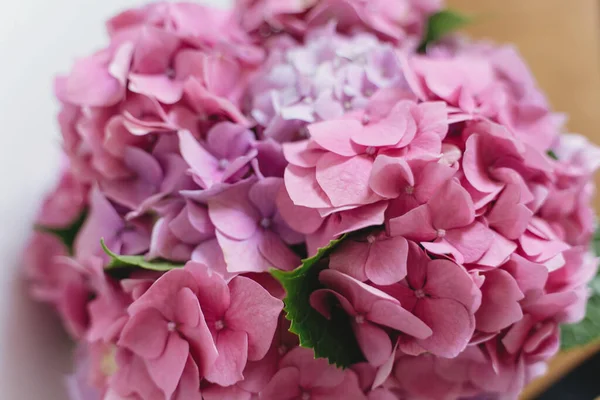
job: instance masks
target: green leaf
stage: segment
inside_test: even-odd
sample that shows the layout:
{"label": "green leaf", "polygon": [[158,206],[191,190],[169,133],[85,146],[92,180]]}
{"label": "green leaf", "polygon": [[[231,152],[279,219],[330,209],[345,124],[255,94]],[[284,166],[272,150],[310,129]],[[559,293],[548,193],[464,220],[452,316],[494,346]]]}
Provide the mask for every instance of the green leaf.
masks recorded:
{"label": "green leaf", "polygon": [[271,274],[282,284],[287,294],[284,300],[287,319],[291,321],[290,331],[299,336],[300,346],[313,349],[316,357],[325,358],[332,364],[345,368],[354,363],[364,361],[364,357],[361,352],[351,327],[349,318],[340,307],[333,307],[330,321],[324,317],[310,305],[309,300],[311,294],[316,290],[324,287],[319,281],[318,276],[320,272],[328,266],[328,257],[331,252],[343,239],[333,241],[327,246],[320,249],[314,257],[303,260],[302,265],[293,271],[288,272],[277,270],[271,270]]}
{"label": "green leaf", "polygon": [[148,270],[163,272],[177,268],[181,268],[185,265],[179,264],[173,264],[166,261],[149,261],[145,260],[144,256],[138,255],[139,256],[122,255],[118,255],[111,251],[106,245],[103,238],[101,241],[101,245],[105,253],[111,257],[111,261],[105,267],[106,270],[125,268],[140,268]]}
{"label": "green leaf", "polygon": [[52,234],[58,237],[65,245],[68,249],[70,254],[73,254],[74,249],[73,249],[75,240],[77,235],[84,223],[86,219],[87,215],[87,211],[85,209],[72,224],[66,227],[62,228],[57,228],[49,227],[41,225],[36,225],[35,229],[41,232]]}
{"label": "green leaf", "polygon": [[[577,324],[565,325],[561,325],[561,348],[566,349],[585,345],[600,338],[600,271],[589,285],[592,293],[588,301],[586,308],[586,314],[583,320]],[[595,234],[592,243],[592,247],[598,257],[600,254],[600,227]]]}
{"label": "green leaf", "polygon": [[558,156],[556,154],[553,150],[548,150],[547,153],[547,155],[551,158],[555,160],[558,160]]}
{"label": "green leaf", "polygon": [[450,10],[443,10],[429,16],[426,29],[425,34],[417,50],[420,53],[424,53],[429,44],[438,41],[446,35],[451,33],[471,23],[472,19],[469,17]]}

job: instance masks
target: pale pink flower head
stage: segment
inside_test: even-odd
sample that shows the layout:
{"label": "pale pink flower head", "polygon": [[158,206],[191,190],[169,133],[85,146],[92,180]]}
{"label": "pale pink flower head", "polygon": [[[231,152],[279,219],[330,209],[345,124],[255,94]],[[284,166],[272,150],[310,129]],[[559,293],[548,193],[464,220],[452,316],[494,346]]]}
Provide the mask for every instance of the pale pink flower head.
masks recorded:
{"label": "pale pink flower head", "polygon": [[330,24],[310,32],[303,44],[290,43],[283,40],[274,41],[271,45],[269,58],[253,82],[249,91],[250,113],[261,129],[263,135],[282,142],[300,138],[307,133],[305,127],[311,123],[338,118],[346,112],[364,108],[370,98],[378,89],[391,88],[408,88],[404,80],[400,66],[392,46],[381,42],[375,36],[364,33],[351,36],[341,35],[335,32],[335,25]]}
{"label": "pale pink flower head", "polygon": [[260,398],[265,400],[312,399],[322,400],[334,398],[341,398],[351,400],[365,400],[366,398],[360,388],[356,374],[348,369],[344,370],[338,369],[323,359],[315,359],[312,350],[298,347],[286,355],[280,362],[278,370],[261,393]]}

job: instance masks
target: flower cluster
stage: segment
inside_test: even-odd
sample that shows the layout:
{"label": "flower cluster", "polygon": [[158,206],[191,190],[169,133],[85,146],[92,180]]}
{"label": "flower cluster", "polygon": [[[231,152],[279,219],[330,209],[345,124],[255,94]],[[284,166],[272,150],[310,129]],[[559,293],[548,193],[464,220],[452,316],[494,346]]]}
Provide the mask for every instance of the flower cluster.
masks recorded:
{"label": "flower cluster", "polygon": [[[218,10],[191,3],[159,3],[121,13],[108,21],[109,46],[77,62],[69,75],[56,79],[56,94],[62,105],[59,119],[66,161],[58,184],[45,200],[24,260],[33,295],[57,309],[69,333],[79,342],[76,372],[67,382],[73,400],[122,398],[142,400],[197,399],[456,399],[482,395],[515,398],[528,380],[544,371],[545,361],[559,350],[559,324],[576,322],[584,317],[590,279],[595,275],[597,261],[588,248],[595,224],[590,202],[600,151],[581,136],[561,135],[562,117],[553,113],[515,50],[450,38],[417,55],[416,49],[428,15],[440,9],[440,1],[308,0],[239,0],[234,10]],[[301,346],[282,313],[285,291],[269,270],[291,271],[333,240],[342,239],[329,253],[305,305],[318,317],[345,314],[363,361],[340,370]]]}

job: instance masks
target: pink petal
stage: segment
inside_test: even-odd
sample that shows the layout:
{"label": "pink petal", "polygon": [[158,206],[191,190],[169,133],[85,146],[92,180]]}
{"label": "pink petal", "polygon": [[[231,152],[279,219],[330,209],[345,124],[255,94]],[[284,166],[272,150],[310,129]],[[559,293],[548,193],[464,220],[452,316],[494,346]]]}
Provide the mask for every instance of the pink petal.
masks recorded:
{"label": "pink petal", "polygon": [[225,317],[225,324],[233,330],[246,332],[248,336],[248,359],[255,361],[263,358],[270,347],[277,325],[279,315],[284,307],[282,301],[270,295],[262,286],[250,279],[238,276],[229,283],[229,287],[231,294],[231,303]]}
{"label": "pink petal", "polygon": [[309,168],[315,167],[319,158],[326,152],[321,148],[313,149],[308,147],[309,140],[297,141],[299,142],[283,143],[283,152],[287,162],[298,167]]}
{"label": "pink petal", "polygon": [[290,197],[295,205],[313,208],[327,208],[331,207],[331,202],[319,184],[316,178],[316,168],[307,169],[289,165],[286,169],[284,174],[285,186]]}
{"label": "pink petal", "polygon": [[481,306],[475,315],[476,319],[477,329],[484,332],[496,332],[501,330],[520,320],[523,316],[519,300],[523,299],[524,295],[520,290],[516,282],[506,271],[500,270],[494,270],[485,274],[485,280],[481,288],[482,294],[482,299]]}
{"label": "pink petal", "polygon": [[220,400],[224,399],[233,400],[252,400],[253,394],[237,386],[233,386],[223,387],[216,385],[212,385],[202,389],[202,398],[205,400]]}
{"label": "pink petal", "polygon": [[164,353],[158,359],[145,359],[149,374],[158,387],[164,392],[168,399],[175,391],[182,376],[189,353],[189,344],[176,333],[172,332],[169,336]]}
{"label": "pink petal", "polygon": [[425,252],[416,243],[411,241],[412,242],[408,242],[409,248],[407,259],[407,283],[414,289],[422,289],[426,283],[427,277],[428,264],[431,260]]}
{"label": "pink petal", "polygon": [[335,270],[339,271],[352,277],[362,282],[364,282],[368,280],[365,270],[365,266],[370,249],[369,243],[363,242],[358,242],[351,240],[344,240],[330,256],[329,268]]}
{"label": "pink petal", "polygon": [[390,285],[403,279],[407,273],[406,263],[408,251],[408,242],[402,237],[393,237],[375,241],[372,245],[364,268],[366,275],[373,283],[380,285]]}
{"label": "pink petal", "polygon": [[206,266],[190,260],[183,269],[190,274],[197,286],[196,294],[200,303],[201,308],[206,317],[212,319],[222,317],[230,305],[230,295],[228,287],[224,279],[219,275],[214,273]]}
{"label": "pink petal", "polygon": [[502,188],[503,184],[490,178],[489,174],[487,172],[488,165],[486,165],[482,155],[481,154],[482,140],[481,136],[477,134],[472,134],[467,140],[462,164],[465,175],[467,179],[475,189],[485,193],[496,193]]}
{"label": "pink petal", "polygon": [[428,162],[416,175],[415,179],[416,181],[416,185],[414,189],[414,196],[418,199],[420,203],[424,203],[430,200],[441,186],[455,175],[456,171],[455,169],[443,164],[436,162]]}
{"label": "pink petal", "polygon": [[521,193],[520,188],[516,185],[511,184],[506,186],[500,195],[493,208],[486,216],[486,218],[490,226],[509,239],[515,240],[519,238],[527,228],[532,217],[533,213],[525,204],[521,203]]}
{"label": "pink petal", "polygon": [[475,329],[475,319],[463,305],[453,300],[446,299],[424,298],[419,301],[414,310],[415,314],[426,324],[430,327],[433,332],[431,336],[425,339],[418,340],[417,343],[431,353],[438,356],[448,358],[456,357],[459,353],[465,349]]}
{"label": "pink petal", "polygon": [[283,184],[283,179],[271,177],[267,177],[256,182],[249,190],[248,196],[253,205],[258,209],[263,217],[270,217],[274,215],[276,211],[275,199]]}
{"label": "pink petal", "polygon": [[218,357],[212,367],[205,375],[205,379],[222,386],[229,386],[234,384],[243,379],[243,370],[247,362],[248,342],[248,335],[244,332],[238,332],[227,329],[218,332],[216,342],[218,353]]}
{"label": "pink petal", "polygon": [[410,312],[401,307],[399,303],[387,300],[378,300],[373,305],[367,315],[367,319],[378,324],[389,327],[416,338],[423,339],[431,336],[432,331],[428,325]]}
{"label": "pink petal", "polygon": [[352,136],[352,142],[366,146],[390,146],[397,145],[402,140],[406,140],[410,141],[416,132],[416,124],[410,112],[410,105],[398,104],[390,113],[387,117],[379,121],[370,123],[364,126],[362,130],[355,132]]}
{"label": "pink petal", "polygon": [[475,213],[473,203],[469,194],[457,181],[450,180],[438,190],[435,196],[429,201],[428,205],[431,210],[433,225],[438,229],[449,229],[461,227],[468,225],[473,222]]}
{"label": "pink petal", "polygon": [[471,263],[480,259],[491,246],[494,236],[491,230],[481,223],[477,221],[470,225],[462,228],[448,230],[444,238],[446,241],[459,251],[462,256],[465,263]]}
{"label": "pink petal", "polygon": [[292,201],[285,187],[282,187],[276,198],[276,203],[279,214],[291,228],[300,233],[309,234],[314,232],[323,224],[323,219],[319,214],[318,210],[310,208],[295,205]]}
{"label": "pink petal", "polygon": [[172,400],[202,400],[203,395],[200,394],[200,375],[199,370],[191,356],[189,355],[183,372],[177,389],[173,396]]}
{"label": "pink petal", "polygon": [[183,95],[183,83],[171,79],[165,75],[146,75],[131,73],[129,76],[129,84],[128,89],[133,92],[157,99],[159,101],[165,104],[173,104],[179,101]]}
{"label": "pink petal", "polygon": [[350,157],[358,155],[352,143],[351,139],[357,132],[361,132],[363,127],[359,121],[347,119],[348,120],[337,120],[321,122],[309,125],[308,129],[312,139],[320,146],[324,149],[341,156]]}
{"label": "pink petal", "polygon": [[301,264],[300,258],[288,247],[276,233],[270,230],[264,230],[260,235],[260,239],[258,243],[258,249],[264,258],[271,266],[271,268],[275,268],[283,270],[292,270]]}
{"label": "pink petal", "polygon": [[516,243],[507,239],[501,235],[492,230],[491,232],[493,236],[491,246],[479,260],[477,260],[477,264],[483,266],[496,267],[501,265],[507,261],[509,257],[513,254],[517,247]]}
{"label": "pink petal", "polygon": [[248,197],[248,193],[252,185],[252,181],[245,181],[234,185],[209,199],[208,203],[209,215],[212,222],[219,231],[231,238],[241,240],[251,238],[256,232],[260,215],[258,211],[251,203]]}
{"label": "pink petal", "polygon": [[346,158],[333,154],[329,153],[320,158],[316,168],[316,179],[319,185],[328,197],[334,207],[358,204],[370,204],[380,199],[375,195],[369,186],[369,180],[373,163],[372,159],[367,156],[357,156],[350,158]]}
{"label": "pink petal", "polygon": [[239,240],[231,239],[217,231],[216,235],[219,244],[223,251],[224,258],[227,265],[227,270],[229,273],[264,272],[274,267],[263,255],[259,248],[260,244],[263,239],[263,235],[258,233],[246,240]]}
{"label": "pink petal", "polygon": [[291,400],[296,399],[303,393],[299,383],[300,379],[300,373],[298,369],[294,367],[287,367],[279,370],[273,377],[269,383],[260,394],[261,400]]}
{"label": "pink petal", "polygon": [[389,359],[392,353],[392,344],[388,335],[384,330],[369,322],[364,322],[362,323],[353,323],[353,330],[362,352],[369,363],[374,366],[381,366]]}
{"label": "pink petal", "polygon": [[167,322],[163,316],[155,309],[150,308],[140,311],[131,317],[123,329],[119,341],[119,346],[126,347],[144,358],[158,358],[163,352],[167,344],[167,340],[169,333],[167,329]]}
{"label": "pink petal", "polygon": [[349,316],[355,316],[356,312],[353,306],[345,297],[338,293],[329,289],[319,289],[311,293],[309,300],[310,305],[327,319],[331,319],[331,308],[332,304],[331,299],[334,298]]}
{"label": "pink petal", "polygon": [[393,218],[389,220],[389,231],[391,236],[402,236],[408,239],[420,241],[425,241],[434,240],[437,236],[437,231],[432,224],[432,218],[429,206],[425,204],[414,209],[401,216]]}
{"label": "pink petal", "polygon": [[415,185],[413,174],[407,162],[400,158],[395,158],[384,155],[379,155],[375,160],[372,169],[369,183],[372,190],[380,196],[384,198],[396,198],[409,187],[413,187]]}
{"label": "pink petal", "polygon": [[427,266],[427,279],[424,287],[424,291],[436,298],[453,299],[466,307],[469,312],[473,313],[479,308],[481,301],[481,292],[464,268],[450,261],[440,259],[430,261]]}

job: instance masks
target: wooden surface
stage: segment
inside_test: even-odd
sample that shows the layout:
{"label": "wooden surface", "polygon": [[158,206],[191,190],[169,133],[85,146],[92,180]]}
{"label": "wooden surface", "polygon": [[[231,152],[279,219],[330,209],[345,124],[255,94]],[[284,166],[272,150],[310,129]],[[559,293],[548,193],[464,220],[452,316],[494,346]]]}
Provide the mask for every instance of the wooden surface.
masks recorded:
{"label": "wooden surface", "polygon": [[[600,2],[596,0],[446,0],[450,8],[475,16],[477,22],[466,30],[472,37],[489,38],[499,42],[514,43],[528,62],[541,87],[547,94],[555,110],[568,113],[570,117],[568,124],[570,131],[584,134],[596,143],[600,142]],[[524,394],[522,399],[532,399],[551,384],[592,354],[600,349],[600,342],[584,348],[561,354],[552,361],[548,374],[532,383]],[[596,208],[600,211],[600,196],[596,196]]]}

